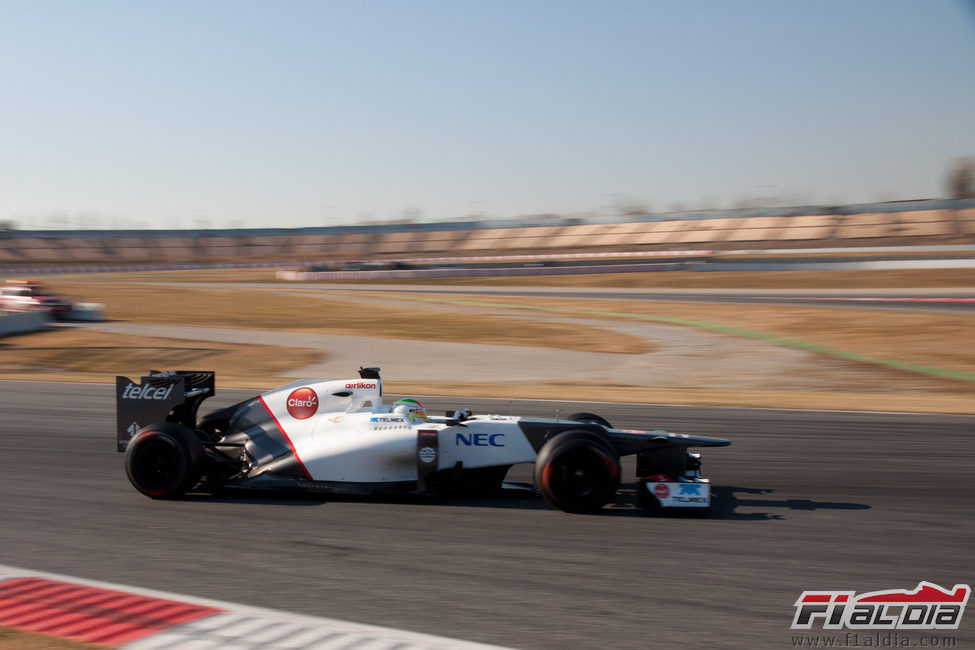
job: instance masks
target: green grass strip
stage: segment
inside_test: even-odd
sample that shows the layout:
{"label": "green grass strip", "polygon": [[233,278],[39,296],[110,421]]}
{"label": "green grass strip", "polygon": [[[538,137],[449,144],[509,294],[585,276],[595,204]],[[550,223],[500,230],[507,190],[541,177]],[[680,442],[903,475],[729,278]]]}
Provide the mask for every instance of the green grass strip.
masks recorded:
{"label": "green grass strip", "polygon": [[951,379],[975,382],[975,373],[916,364],[902,361],[885,359],[869,355],[839,349],[798,340],[779,337],[761,332],[707,321],[622,312],[595,310],[583,310],[536,305],[522,305],[465,299],[452,299],[423,296],[409,296],[402,294],[394,294],[396,298],[437,303],[509,309],[532,310],[574,315],[597,316],[641,320],[693,327],[724,334],[758,340],[782,346],[804,350],[847,360],[872,364],[900,370]]}

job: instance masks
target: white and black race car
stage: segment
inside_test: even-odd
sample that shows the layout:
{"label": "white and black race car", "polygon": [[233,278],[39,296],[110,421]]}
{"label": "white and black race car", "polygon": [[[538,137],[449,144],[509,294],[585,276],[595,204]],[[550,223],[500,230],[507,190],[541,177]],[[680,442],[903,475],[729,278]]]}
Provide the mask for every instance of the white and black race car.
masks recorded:
{"label": "white and black race car", "polygon": [[511,465],[534,462],[534,486],[554,507],[571,512],[592,512],[612,501],[620,482],[620,456],[636,455],[639,502],[650,508],[707,508],[710,504],[710,484],[700,473],[700,455],[687,452],[690,447],[730,445],[728,440],[656,431],[620,430],[596,414],[578,412],[566,418],[550,419],[497,415],[475,415],[463,408],[440,417],[428,416],[414,399],[384,405],[379,368],[361,368],[357,380],[300,380],[199,417],[197,412],[202,402],[216,392],[214,372],[152,371],[139,382],[117,376],[117,449],[125,454],[125,471],[135,488],[151,498],[171,498],[196,490],[205,492],[228,488],[300,490],[361,494],[388,492],[440,494],[473,488],[494,491],[517,487],[503,481]]}

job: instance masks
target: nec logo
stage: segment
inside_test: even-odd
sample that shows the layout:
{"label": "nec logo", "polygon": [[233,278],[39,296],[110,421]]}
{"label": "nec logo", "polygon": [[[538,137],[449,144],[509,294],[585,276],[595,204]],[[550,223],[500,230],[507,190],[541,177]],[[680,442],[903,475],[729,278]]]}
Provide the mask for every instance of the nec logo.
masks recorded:
{"label": "nec logo", "polygon": [[476,433],[470,434],[456,433],[456,446],[495,447],[505,447],[504,443],[499,441],[504,439],[504,434],[496,434]]}

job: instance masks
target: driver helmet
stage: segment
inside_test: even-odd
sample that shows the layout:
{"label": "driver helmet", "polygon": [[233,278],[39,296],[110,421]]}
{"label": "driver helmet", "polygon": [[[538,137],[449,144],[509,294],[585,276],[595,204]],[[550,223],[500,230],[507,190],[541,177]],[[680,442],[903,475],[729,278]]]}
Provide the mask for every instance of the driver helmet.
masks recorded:
{"label": "driver helmet", "polygon": [[410,398],[405,398],[395,402],[393,406],[393,412],[396,413],[406,414],[412,420],[418,419],[427,420],[427,415],[423,405],[414,399]]}

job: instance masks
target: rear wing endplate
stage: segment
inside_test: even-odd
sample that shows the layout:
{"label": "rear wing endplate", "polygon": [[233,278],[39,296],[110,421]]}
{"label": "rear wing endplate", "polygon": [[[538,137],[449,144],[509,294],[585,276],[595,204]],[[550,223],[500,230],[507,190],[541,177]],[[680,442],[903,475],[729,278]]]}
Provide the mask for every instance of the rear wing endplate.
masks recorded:
{"label": "rear wing endplate", "polygon": [[201,402],[215,394],[215,373],[211,371],[177,371],[161,372],[152,370],[137,383],[125,376],[116,376],[117,451],[125,451],[129,441],[138,430],[147,425],[167,421],[179,422],[191,428],[195,427],[197,410]]}

